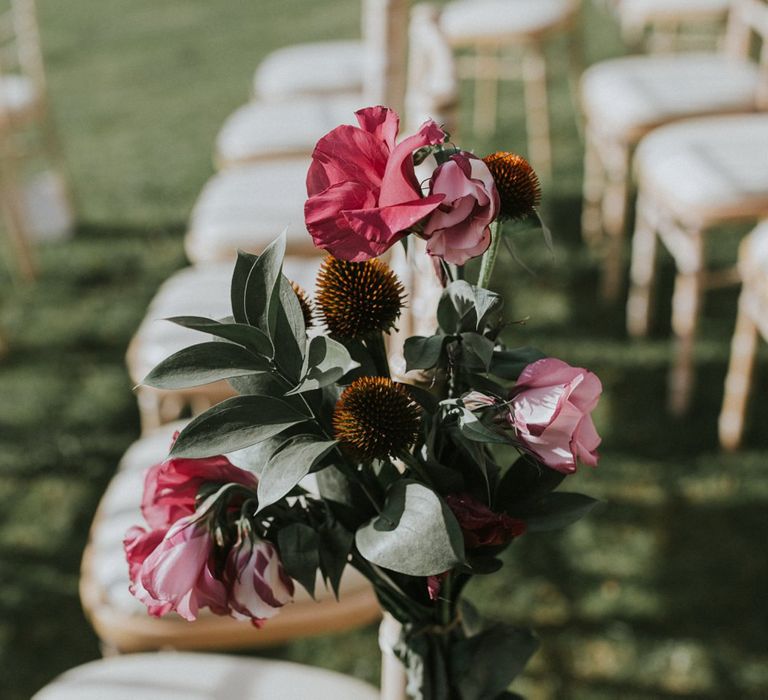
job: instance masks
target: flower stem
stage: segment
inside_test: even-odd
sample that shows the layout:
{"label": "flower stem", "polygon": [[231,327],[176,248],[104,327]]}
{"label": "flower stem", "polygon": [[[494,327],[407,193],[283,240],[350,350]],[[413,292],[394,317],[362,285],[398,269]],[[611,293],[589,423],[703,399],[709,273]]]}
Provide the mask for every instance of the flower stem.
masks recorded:
{"label": "flower stem", "polygon": [[478,277],[477,286],[483,288],[488,288],[498,253],[502,234],[502,225],[498,220],[490,224],[491,241],[489,246],[482,258],[480,271]]}

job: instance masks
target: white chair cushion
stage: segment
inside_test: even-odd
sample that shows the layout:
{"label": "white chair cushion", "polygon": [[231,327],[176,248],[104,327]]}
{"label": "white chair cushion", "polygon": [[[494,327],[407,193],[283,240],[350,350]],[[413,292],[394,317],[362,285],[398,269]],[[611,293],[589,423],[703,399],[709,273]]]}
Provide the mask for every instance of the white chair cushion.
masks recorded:
{"label": "white chair cushion", "polygon": [[635,167],[641,188],[649,188],[680,214],[706,217],[709,212],[717,212],[719,216],[738,215],[741,210],[746,217],[752,215],[744,209],[749,207],[751,211],[764,205],[768,214],[768,114],[713,117],[682,121],[655,130],[641,141],[636,154]]}
{"label": "white chair cushion", "polygon": [[133,654],[94,661],[66,672],[36,694],[32,700],[306,700],[378,700],[378,690],[359,680],[326,670],[288,662],[212,654],[163,652],[146,654]]}
{"label": "white chair cushion", "polygon": [[280,100],[298,95],[356,93],[362,92],[364,53],[364,45],[360,40],[303,43],[279,49],[268,55],[257,68],[254,77],[254,93],[257,98]]}
{"label": "white chair cushion", "polygon": [[589,121],[598,132],[614,134],[631,140],[636,130],[646,130],[652,126],[688,116],[726,112],[749,111],[754,108],[758,77],[757,67],[751,63],[731,60],[723,55],[714,53],[692,53],[662,56],[633,56],[609,60],[594,65],[584,73],[581,86],[582,102]]}
{"label": "white chair cushion", "polygon": [[654,21],[670,19],[680,21],[693,20],[704,17],[716,17],[727,12],[731,4],[731,0],[621,0],[619,6],[619,14],[633,22],[645,24]]}
{"label": "white chair cushion", "polygon": [[[232,263],[216,263],[189,267],[177,272],[162,285],[150,304],[144,318],[131,343],[131,350],[128,355],[128,371],[133,381],[139,383],[155,365],[177,351],[192,344],[206,341],[205,335],[162,320],[170,317],[187,315],[202,316],[217,319],[231,315],[230,288],[233,267]],[[284,272],[287,277],[308,291],[314,290],[314,280],[321,260],[319,256],[315,258],[285,257]]]}
{"label": "white chair cushion", "polygon": [[574,4],[566,0],[455,0],[446,5],[440,19],[440,25],[450,43],[457,45],[479,42],[503,42],[510,39],[540,32],[560,23],[572,14]]}
{"label": "white chair cushion", "polygon": [[24,111],[34,106],[38,98],[38,94],[32,81],[25,77],[20,75],[6,74],[8,75],[0,75],[0,123],[2,122],[4,114],[13,115]]}
{"label": "white chair cushion", "polygon": [[288,101],[270,102],[255,100],[239,108],[227,118],[216,139],[216,159],[219,166],[231,165],[261,158],[289,155],[310,155],[318,139],[340,124],[356,123],[354,112],[364,106],[361,96],[345,96],[332,97],[302,96]]}
{"label": "white chair cushion", "polygon": [[306,199],[306,175],[310,162],[302,158],[262,162],[227,169],[216,174],[207,182],[199,196],[191,214],[188,231],[185,238],[185,249],[188,257],[194,264],[233,259],[238,249],[253,252],[261,250],[287,227],[288,249],[310,254],[315,251],[312,240],[304,225],[304,203]]}

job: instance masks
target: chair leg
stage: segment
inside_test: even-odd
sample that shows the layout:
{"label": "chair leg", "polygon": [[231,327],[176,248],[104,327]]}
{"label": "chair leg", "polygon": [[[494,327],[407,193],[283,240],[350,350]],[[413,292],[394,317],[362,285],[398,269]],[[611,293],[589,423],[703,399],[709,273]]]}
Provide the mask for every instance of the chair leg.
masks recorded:
{"label": "chair leg", "polygon": [[657,264],[657,249],[658,245],[656,215],[653,204],[647,200],[647,196],[639,195],[637,202],[636,224],[632,239],[632,249],[630,271],[630,286],[626,314],[627,333],[633,337],[642,337],[647,335],[650,323],[653,293]]}
{"label": "chair leg", "polygon": [[23,195],[18,185],[17,174],[13,165],[13,155],[2,155],[0,159],[0,204],[11,245],[14,251],[20,273],[23,279],[31,281],[37,277],[37,266],[25,220],[23,209]]}
{"label": "chair leg", "polygon": [[602,199],[602,220],[606,238],[601,289],[603,299],[607,301],[616,301],[620,294],[624,278],[624,244],[629,193],[630,157],[629,147],[622,145],[617,145],[616,157],[607,170],[607,180]]}
{"label": "chair leg", "polygon": [[673,363],[670,370],[668,390],[668,409],[674,416],[681,416],[687,411],[692,393],[694,374],[694,361],[693,352],[696,332],[700,314],[703,289],[703,274],[700,270],[690,273],[679,272],[676,278],[672,302],[672,328],[676,337]]}
{"label": "chair leg", "polygon": [[526,116],[526,127],[530,160],[539,173],[547,177],[551,177],[552,169],[552,154],[549,119],[549,111],[546,60],[542,46],[537,44],[526,48],[522,62],[522,70]]}
{"label": "chair leg", "polygon": [[740,303],[734,334],[731,343],[731,351],[728,370],[725,381],[724,397],[718,423],[720,444],[723,449],[731,451],[738,449],[742,440],[747,406],[752,378],[757,347],[757,328]]}
{"label": "chair leg", "polygon": [[595,134],[586,126],[585,131],[585,152],[583,186],[583,195],[581,221],[582,239],[591,248],[596,248],[603,242],[604,232],[602,222],[602,195],[605,183],[605,172],[596,143]]}
{"label": "chair leg", "polygon": [[475,89],[474,108],[474,128],[477,135],[491,135],[496,128],[499,72],[499,63],[498,50],[494,47],[477,47],[476,52],[474,72]]}

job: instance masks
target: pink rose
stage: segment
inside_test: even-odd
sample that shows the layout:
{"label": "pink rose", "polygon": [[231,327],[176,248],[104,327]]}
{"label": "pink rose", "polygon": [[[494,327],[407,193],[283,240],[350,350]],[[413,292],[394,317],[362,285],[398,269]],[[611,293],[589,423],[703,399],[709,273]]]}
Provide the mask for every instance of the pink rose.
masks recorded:
{"label": "pink rose", "polygon": [[157,536],[156,531],[141,535],[141,528],[132,528],[127,534],[125,547],[132,575],[131,593],[148,607],[150,614],[163,615],[172,610],[191,622],[196,619],[200,608],[208,606],[217,614],[227,614],[227,592],[223,583],[214,577],[212,568],[213,540],[206,526],[189,515],[176,521],[150,553],[146,552]]}
{"label": "pink rose", "polygon": [[596,375],[584,369],[572,367],[559,359],[545,358],[528,365],[520,375],[510,395],[510,408],[508,418],[523,446],[546,465],[563,473],[574,473],[578,461],[590,466],[596,466],[598,461],[597,449],[601,440],[595,429],[590,413],[595,407],[602,391],[602,385]]}
{"label": "pink rose", "polygon": [[232,616],[238,619],[249,619],[258,627],[263,620],[273,617],[281,607],[292,601],[294,592],[293,581],[287,576],[272,544],[263,540],[255,540],[247,536],[242,544],[235,546],[229,553],[226,565],[229,593],[228,601]]}
{"label": "pink rose", "polygon": [[224,484],[234,482],[255,490],[258,484],[258,478],[252,472],[235,467],[224,455],[198,459],[172,458],[150,468],[146,474],[141,508],[143,516],[152,528],[166,528],[182,517],[190,515],[195,512],[195,503],[200,487],[205,483],[212,482]]}
{"label": "pink rose", "polygon": [[141,585],[140,578],[141,567],[146,559],[159,545],[167,533],[167,529],[162,529],[147,531],[140,527],[134,526],[128,530],[123,541],[126,558],[129,568],[129,591],[147,606],[150,614],[156,616],[162,616],[171,610],[171,603],[162,603],[151,598]]}
{"label": "pink rose", "polygon": [[509,543],[514,538],[524,534],[526,527],[525,522],[502,513],[496,513],[481,502],[468,494],[451,494],[445,497],[445,501],[455,516],[462,530],[465,544],[468,549],[492,546],[503,546]]}
{"label": "pink rose", "polygon": [[498,215],[500,204],[499,195],[493,178],[488,168],[482,160],[469,153],[461,151],[439,166],[434,172],[430,181],[430,195],[444,195],[442,203],[431,214],[425,224],[423,235],[428,240],[427,252],[450,263],[462,265],[472,258],[480,255],[488,248],[491,238],[489,225]]}
{"label": "pink rose", "polygon": [[305,204],[306,225],[316,245],[338,258],[358,262],[379,256],[407,233],[409,229],[433,211],[445,197],[441,193],[423,197],[414,169],[413,152],[423,147],[442,143],[446,135],[434,121],[426,121],[416,134],[395,145],[400,119],[395,112],[383,107],[370,107],[356,112],[359,127],[344,125],[338,127],[319,140],[313,152],[307,179],[308,199]]}

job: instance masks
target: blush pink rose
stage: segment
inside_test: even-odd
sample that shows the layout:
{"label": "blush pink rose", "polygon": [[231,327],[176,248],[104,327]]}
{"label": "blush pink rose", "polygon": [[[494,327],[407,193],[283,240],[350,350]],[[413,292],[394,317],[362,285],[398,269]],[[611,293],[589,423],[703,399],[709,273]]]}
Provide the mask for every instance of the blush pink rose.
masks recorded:
{"label": "blush pink rose", "polygon": [[602,391],[602,384],[595,374],[584,369],[572,367],[563,361],[552,358],[545,358],[528,365],[520,375],[510,395],[510,408],[508,418],[522,445],[547,466],[566,474],[575,472],[578,461],[589,466],[596,466],[598,462],[597,449],[601,441],[597,433],[590,414],[597,404]]}
{"label": "blush pink rose", "polygon": [[144,542],[139,528],[132,528],[126,538],[126,550],[132,575],[131,593],[146,605],[150,613],[158,616],[174,611],[189,621],[196,620],[200,608],[208,607],[217,614],[227,614],[227,592],[223,583],[213,575],[213,540],[205,525],[188,515],[179,519],[171,526],[151,552],[145,552],[155,537],[156,533],[146,533]]}
{"label": "blush pink rose", "polygon": [[400,118],[395,112],[383,107],[371,107],[355,112],[359,127],[348,125],[339,126],[320,139],[315,147],[307,177],[308,199],[305,204],[305,223],[316,245],[340,259],[361,262],[382,254],[436,208],[445,197],[441,194],[423,196],[414,171],[413,152],[423,147],[442,143],[446,136],[434,121],[426,121],[416,134],[396,144]]}
{"label": "blush pink rose", "polygon": [[141,567],[146,559],[159,545],[167,534],[167,529],[148,530],[135,526],[128,530],[123,541],[124,549],[129,568],[129,591],[146,605],[150,614],[156,616],[161,616],[170,611],[172,607],[170,603],[162,603],[151,598],[141,584],[140,577]]}
{"label": "blush pink rose", "polygon": [[150,468],[146,474],[141,508],[144,518],[152,528],[166,528],[179,519],[195,512],[195,503],[200,487],[205,483],[237,483],[255,491],[259,481],[252,472],[235,467],[224,455],[199,459],[172,458]]}
{"label": "blush pink rose", "polygon": [[228,556],[226,566],[229,593],[228,600],[231,615],[238,619],[250,619],[254,625],[260,626],[263,621],[272,617],[279,612],[280,608],[293,601],[294,583],[286,574],[273,545],[267,541],[246,537],[245,541],[231,550]]}
{"label": "blush pink rose", "polygon": [[497,513],[493,511],[480,501],[468,494],[451,494],[445,497],[445,501],[455,516],[463,533],[465,545],[469,549],[475,549],[480,547],[503,546],[526,531],[526,525],[524,521],[510,516],[504,513]]}
{"label": "blush pink rose", "polygon": [[472,258],[480,255],[488,248],[491,238],[489,226],[498,215],[500,204],[499,195],[493,178],[488,168],[482,160],[469,153],[462,151],[452,156],[435,170],[430,181],[430,195],[444,195],[442,203],[430,215],[425,224],[423,234],[427,241],[427,252],[452,264],[462,265]]}

